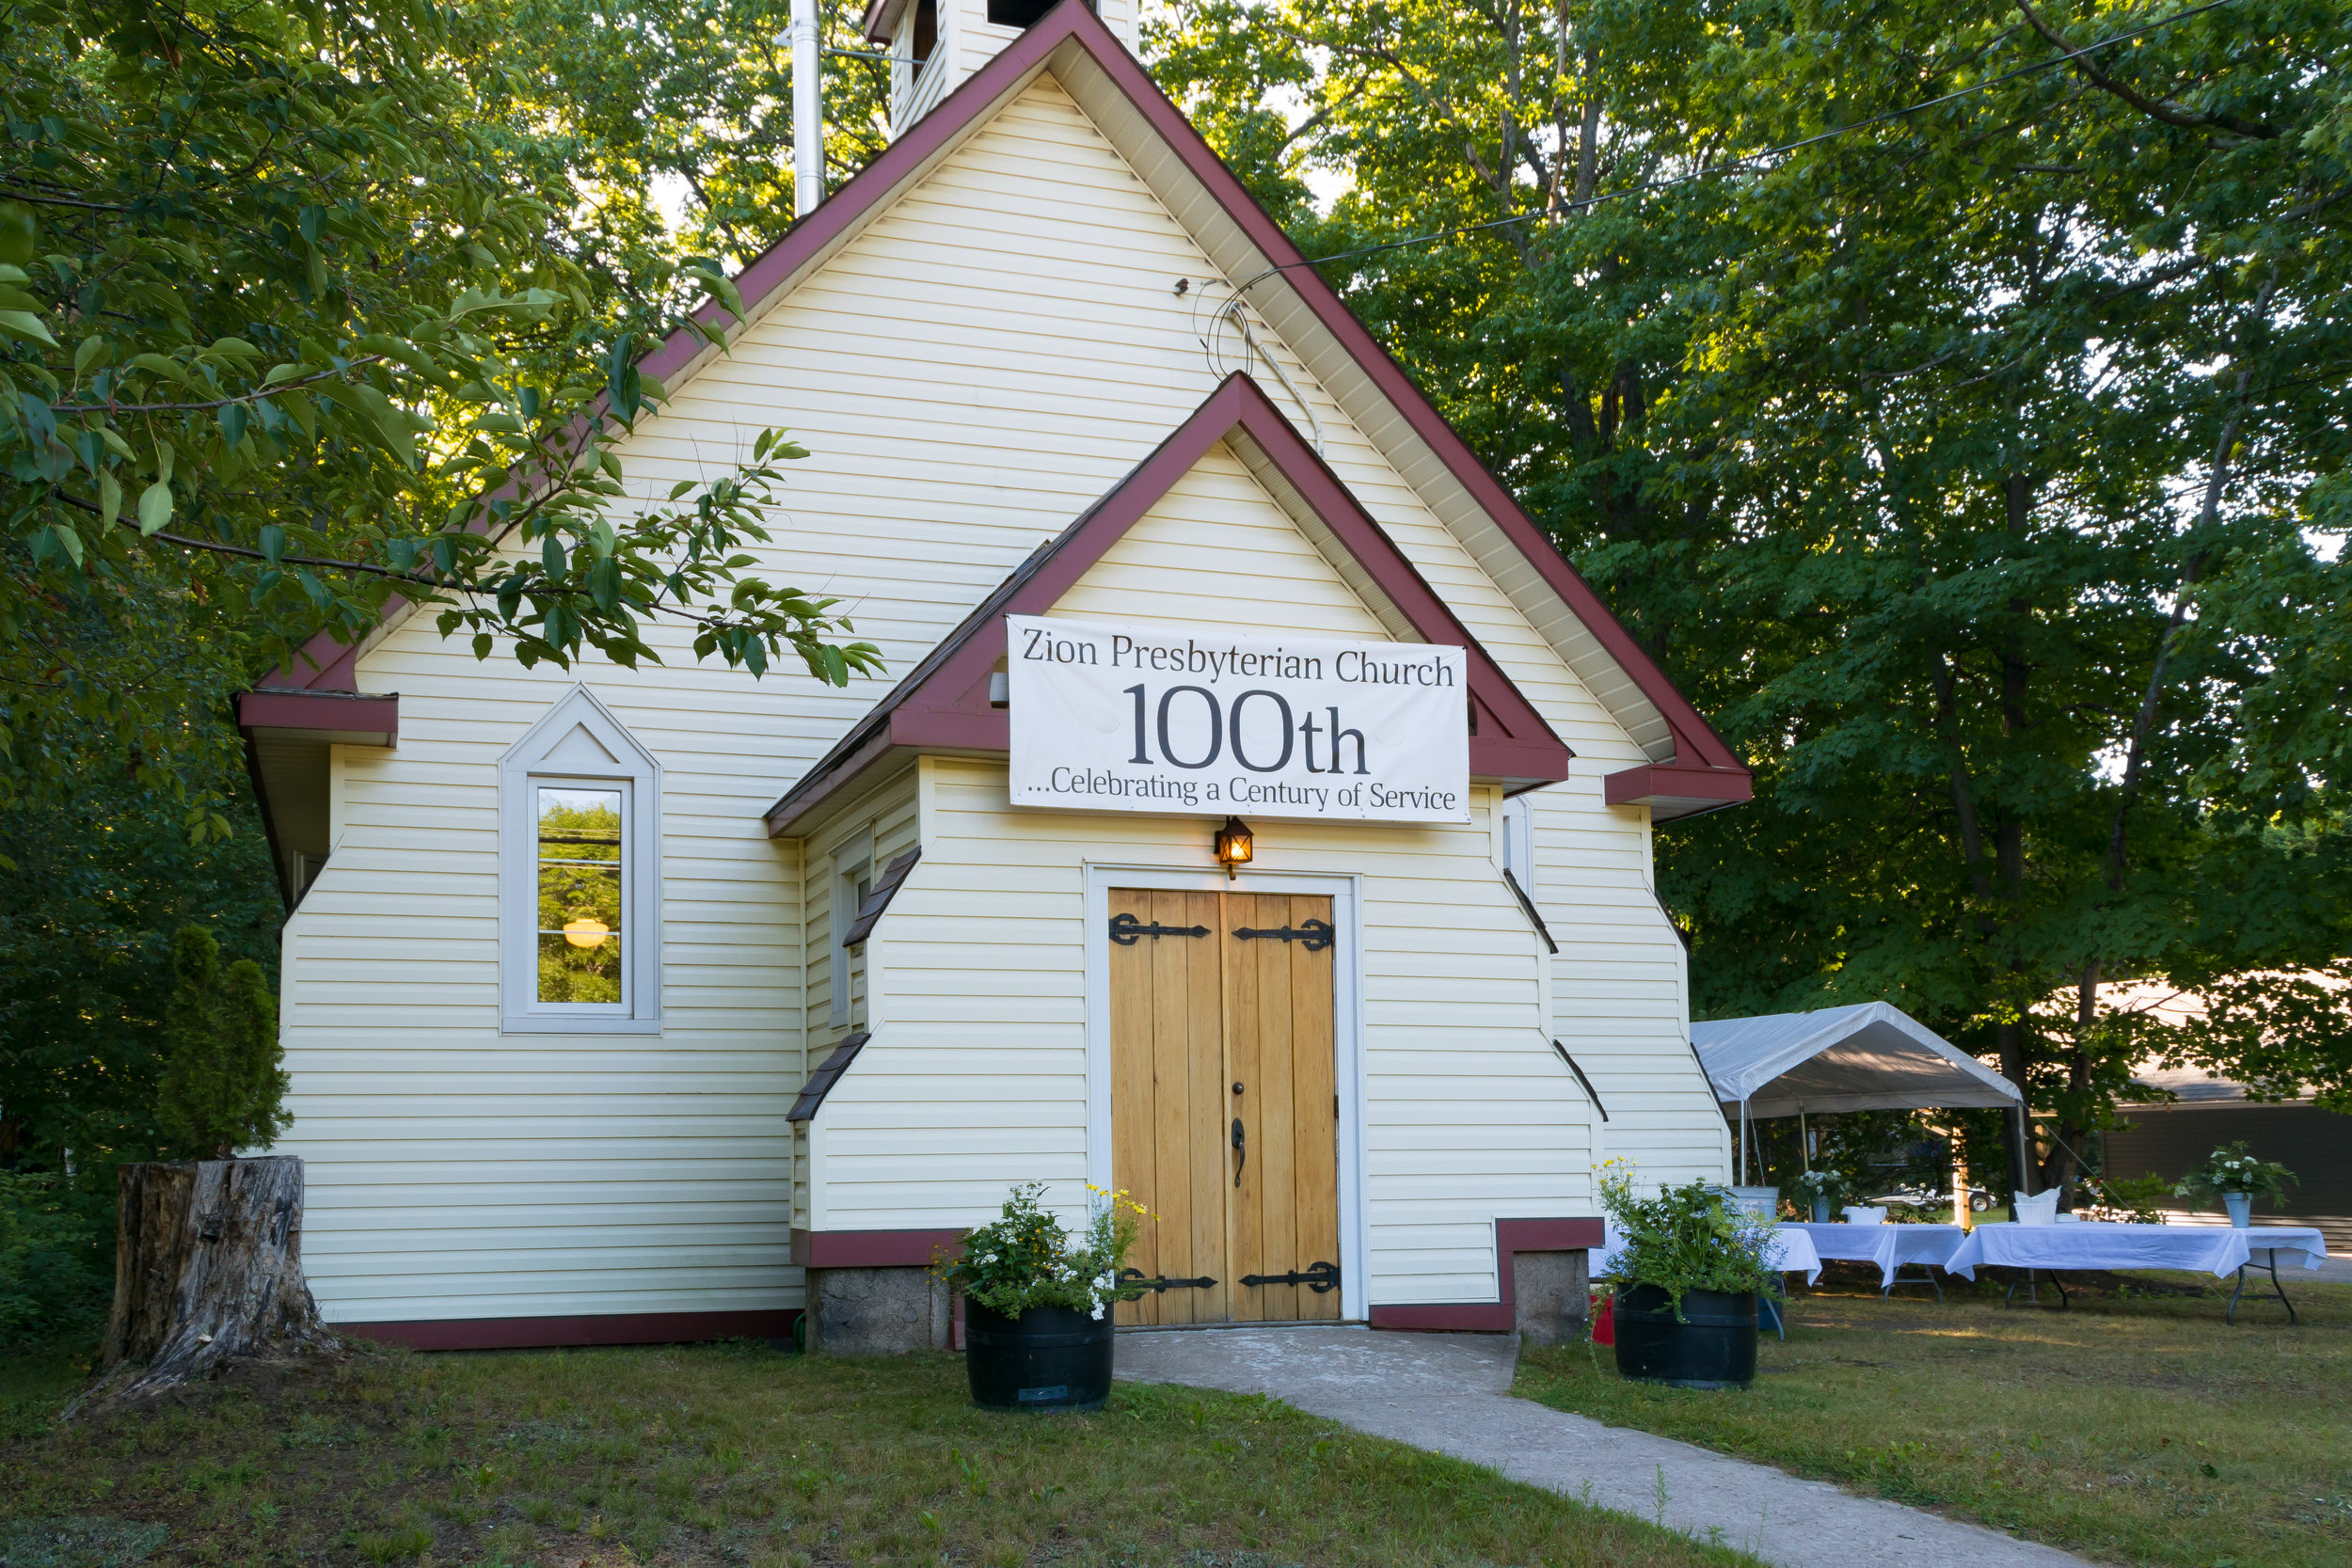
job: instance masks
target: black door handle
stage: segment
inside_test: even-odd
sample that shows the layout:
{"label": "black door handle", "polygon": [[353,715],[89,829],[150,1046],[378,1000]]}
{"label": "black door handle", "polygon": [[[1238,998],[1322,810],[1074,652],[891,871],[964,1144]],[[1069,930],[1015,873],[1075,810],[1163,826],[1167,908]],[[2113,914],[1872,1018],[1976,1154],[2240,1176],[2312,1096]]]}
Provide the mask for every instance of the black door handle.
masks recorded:
{"label": "black door handle", "polygon": [[1232,1122],[1231,1144],[1235,1153],[1235,1162],[1233,1184],[1236,1189],[1241,1185],[1243,1168],[1247,1161],[1246,1133],[1244,1124],[1240,1117],[1234,1117]]}

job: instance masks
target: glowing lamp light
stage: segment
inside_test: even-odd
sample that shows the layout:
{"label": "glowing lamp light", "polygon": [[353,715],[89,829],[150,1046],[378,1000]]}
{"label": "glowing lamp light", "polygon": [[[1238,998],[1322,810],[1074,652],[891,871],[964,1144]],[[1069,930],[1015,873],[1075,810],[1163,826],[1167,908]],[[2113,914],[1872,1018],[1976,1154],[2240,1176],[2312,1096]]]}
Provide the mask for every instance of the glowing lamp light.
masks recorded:
{"label": "glowing lamp light", "polygon": [[611,934],[611,928],[604,923],[593,917],[582,917],[567,922],[562,928],[562,934],[568,944],[580,949],[594,949],[602,945]]}
{"label": "glowing lamp light", "polygon": [[1251,862],[1254,856],[1254,835],[1252,830],[1237,816],[1229,816],[1226,822],[1215,834],[1214,848],[1216,859],[1227,868],[1230,881],[1236,875],[1238,866]]}

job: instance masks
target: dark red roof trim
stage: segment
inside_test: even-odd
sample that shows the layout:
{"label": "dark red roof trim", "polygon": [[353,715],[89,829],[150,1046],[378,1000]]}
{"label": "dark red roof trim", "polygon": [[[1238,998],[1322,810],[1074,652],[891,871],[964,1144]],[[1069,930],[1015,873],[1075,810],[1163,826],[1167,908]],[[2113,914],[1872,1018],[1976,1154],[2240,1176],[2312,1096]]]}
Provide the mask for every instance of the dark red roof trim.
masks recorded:
{"label": "dark red roof trim", "polygon": [[338,1334],[430,1351],[477,1350],[699,1342],[728,1338],[781,1339],[789,1338],[799,1308],[775,1308],[546,1317],[340,1323],[329,1325]]}
{"label": "dark red roof trim", "polygon": [[804,1268],[930,1267],[943,1252],[951,1256],[961,1252],[965,1231],[959,1229],[922,1229],[839,1231],[813,1231],[796,1228],[790,1233],[790,1262]]}
{"label": "dark red roof trim", "polygon": [[950,634],[766,815],[774,833],[895,747],[1002,752],[1009,744],[1009,715],[990,703],[990,676],[1006,653],[1005,615],[1041,613],[1052,607],[1218,442],[1239,432],[1258,447],[1414,628],[1431,643],[1464,647],[1474,723],[1470,742],[1470,769],[1477,776],[1555,782],[1567,777],[1570,751],[1385,532],[1247,373],[1234,372],[1150,455],[1058,536],[1038,550]]}
{"label": "dark red roof trim", "polygon": [[1600,1218],[1556,1218],[1549,1219],[1499,1219],[1495,1222],[1499,1302],[1491,1303],[1401,1304],[1370,1307],[1370,1325],[1376,1329],[1428,1331],[1513,1332],[1517,1327],[1513,1260],[1514,1253],[1597,1249],[1604,1244],[1605,1227]]}
{"label": "dark red roof trim", "polygon": [[237,694],[235,701],[236,721],[241,730],[303,730],[375,737],[373,743],[389,747],[396,743],[398,729],[398,696],[266,688]]}
{"label": "dark red roof trim", "polygon": [[[1262,253],[1452,473],[1661,712],[1676,740],[1675,773],[1746,773],[1742,765],[1440,415],[1406,372],[1356,318],[1131,54],[1081,0],[1066,0],[962,83],[879,157],[747,266],[735,279],[749,314],[755,315],[791,277],[846,233],[1067,42],[1085,51]],[[355,650],[323,630],[307,642],[282,679],[306,688],[352,689]],[[667,382],[708,346],[701,334],[681,327],[641,364],[641,371]],[[1697,794],[1677,777],[1668,790],[1643,790],[1620,804],[1656,795],[1678,800]],[[715,300],[699,309],[698,320],[716,324],[729,313]]]}
{"label": "dark red roof trim", "polygon": [[1604,782],[1605,800],[1612,805],[1649,805],[1681,818],[1745,802],[1753,798],[1753,778],[1743,767],[1688,766],[1678,757],[1675,763],[1641,766],[1606,775]]}

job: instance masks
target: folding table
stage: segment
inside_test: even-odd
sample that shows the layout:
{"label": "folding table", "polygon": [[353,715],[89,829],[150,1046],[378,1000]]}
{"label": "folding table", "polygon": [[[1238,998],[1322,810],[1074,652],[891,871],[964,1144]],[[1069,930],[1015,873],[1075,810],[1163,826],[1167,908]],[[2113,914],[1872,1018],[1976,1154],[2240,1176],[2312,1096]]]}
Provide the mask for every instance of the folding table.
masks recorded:
{"label": "folding table", "polygon": [[[1928,1283],[1942,1302],[1941,1288],[1931,1271],[1943,1266],[1962,1242],[1963,1229],[1956,1225],[1888,1223],[1873,1225],[1798,1223],[1782,1227],[1807,1233],[1820,1257],[1877,1264],[1882,1274],[1882,1295],[1886,1297],[1897,1284]],[[1901,1266],[1916,1263],[1925,1271],[1920,1279],[1905,1280],[1899,1277]]]}
{"label": "folding table", "polygon": [[[2217,1226],[2179,1226],[2082,1222],[2041,1226],[1997,1223],[1979,1225],[1944,1266],[1951,1272],[1972,1279],[1978,1264],[1990,1264],[2049,1272],[2064,1269],[2167,1268],[2208,1272],[2217,1277],[2237,1276],[2225,1321],[2231,1323],[2243,1293],[2245,1270],[2250,1265],[2267,1270],[2277,1297],[2287,1308],[2291,1323],[2300,1323],[2277,1274],[2279,1253],[2301,1254],[2305,1268],[2313,1270],[2328,1255],[2323,1235],[2315,1227],[2269,1226],[2243,1228]],[[2062,1306],[2069,1299],[2059,1284]]]}

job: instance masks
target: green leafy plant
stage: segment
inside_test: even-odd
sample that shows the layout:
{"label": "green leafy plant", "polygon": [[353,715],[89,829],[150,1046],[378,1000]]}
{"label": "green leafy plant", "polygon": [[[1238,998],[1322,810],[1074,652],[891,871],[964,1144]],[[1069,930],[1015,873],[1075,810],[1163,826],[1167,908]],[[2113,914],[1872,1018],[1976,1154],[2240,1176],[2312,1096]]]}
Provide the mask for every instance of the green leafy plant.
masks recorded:
{"label": "green leafy plant", "polygon": [[0,1172],[0,1344],[40,1338],[91,1323],[109,1279],[103,1240],[86,1214],[76,1211],[74,1196],[62,1175]]}
{"label": "green leafy plant", "polygon": [[1598,1185],[1603,1207],[1621,1237],[1612,1266],[1602,1276],[1621,1289],[1637,1285],[1654,1286],[1667,1293],[1679,1321],[1683,1295],[1695,1289],[1734,1294],[1772,1289],[1779,1277],[1770,1263],[1772,1224],[1738,1209],[1727,1192],[1701,1180],[1664,1189],[1649,1199],[1637,1196],[1627,1164],[1613,1160],[1600,1166]]}
{"label": "green leafy plant", "polygon": [[167,1064],[159,1085],[158,1122],[183,1156],[202,1159],[230,1159],[238,1148],[267,1148],[293,1120],[281,1102],[289,1084],[278,1034],[278,1002],[267,990],[260,966],[247,958],[222,967],[218,944],[209,930],[190,925],[176,933],[173,955],[175,988],[166,1017]]}
{"label": "green leafy plant", "polygon": [[1806,1169],[1798,1174],[1788,1182],[1791,1193],[1801,1208],[1807,1208],[1817,1200],[1834,1204],[1852,1192],[1852,1183],[1842,1173],[1830,1169]]}
{"label": "green leafy plant", "polygon": [[2082,1201],[2076,1205],[2076,1212],[2088,1219],[2145,1224],[2161,1223],[2160,1200],[2171,1194],[2172,1183],[2161,1176],[2151,1175],[2134,1178],[2087,1177],[2081,1184]]}
{"label": "green leafy plant", "polygon": [[1136,1299],[1141,1290],[1119,1281],[1142,1220],[1152,1217],[1122,1193],[1089,1187],[1089,1216],[1082,1235],[1073,1238],[1058,1218],[1039,1206],[1043,1183],[1016,1185],[1004,1205],[999,1219],[968,1233],[961,1255],[935,1260],[933,1275],[968,1299],[1005,1316],[1016,1318],[1031,1307],[1060,1307],[1101,1319],[1114,1301]]}
{"label": "green leafy plant", "polygon": [[[590,650],[628,668],[691,652],[758,673],[784,659],[835,686],[881,666],[833,605],[759,575],[786,463],[807,454],[777,431],[750,432],[683,476],[624,471],[619,448],[670,396],[644,361],[666,341],[721,349],[746,305],[716,260],[677,256],[581,200],[564,141],[510,91],[515,78],[455,8],[392,0],[293,7],[122,5],[45,0],[0,15],[0,793],[62,785],[72,762],[51,738],[72,720],[104,730],[157,784],[184,784],[186,752],[221,740],[149,666],[185,639],[142,626],[154,605],[230,624],[239,655],[264,670],[320,627],[355,641],[398,602],[429,608],[442,635],[565,668]],[[192,828],[226,832],[196,800]],[[61,640],[58,622],[77,618],[87,634]]]}
{"label": "green leafy plant", "polygon": [[[2130,6],[1975,0],[1929,7],[1592,6],[1467,8],[1416,0],[1191,0],[1149,10],[1154,73],[1330,277],[1755,773],[1752,803],[1661,826],[1657,888],[1692,946],[1693,1009],[1746,1017],[1887,997],[2005,1073],[2049,1119],[2038,1155],[2016,1155],[1998,1111],[1963,1111],[1969,1168],[1995,1191],[2064,1185],[2153,1053],[2280,1097],[2352,1106],[2344,791],[2352,768],[2342,694],[2352,667],[2352,480],[2342,309],[2352,268],[2349,8],[2317,0]],[[2138,976],[2198,994],[2205,1005],[2175,1026],[2135,1014],[2112,982]]]}
{"label": "green leafy plant", "polygon": [[2244,1194],[2257,1200],[2276,1201],[2283,1196],[2286,1185],[2296,1178],[2282,1164],[2255,1158],[2244,1141],[2217,1147],[2203,1164],[2190,1170],[2173,1188],[2174,1195],[2201,1203],[2219,1203],[2226,1194]]}

